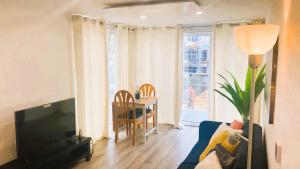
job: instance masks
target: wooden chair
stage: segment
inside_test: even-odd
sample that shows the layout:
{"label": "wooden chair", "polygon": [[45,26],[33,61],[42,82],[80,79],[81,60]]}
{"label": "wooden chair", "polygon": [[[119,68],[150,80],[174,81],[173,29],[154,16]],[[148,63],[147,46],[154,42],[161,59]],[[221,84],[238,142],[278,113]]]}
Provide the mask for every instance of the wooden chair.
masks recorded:
{"label": "wooden chair", "polygon": [[135,133],[137,125],[143,124],[142,112],[137,113],[135,109],[134,98],[128,91],[124,90],[119,90],[115,95],[113,105],[113,117],[114,121],[115,139],[116,144],[118,140],[119,129],[125,125],[127,134],[133,130],[132,139],[133,145],[135,145],[136,139],[136,133]]}
{"label": "wooden chair", "polygon": [[[140,86],[139,90],[142,96],[143,96],[152,97],[150,96],[154,97],[156,96],[156,92],[154,86],[148,83],[145,83]],[[155,127],[155,120],[156,112],[155,107],[154,105],[152,109],[148,109],[148,107],[146,111],[147,116],[146,121],[146,129],[148,129],[148,119],[153,118],[153,127]]]}

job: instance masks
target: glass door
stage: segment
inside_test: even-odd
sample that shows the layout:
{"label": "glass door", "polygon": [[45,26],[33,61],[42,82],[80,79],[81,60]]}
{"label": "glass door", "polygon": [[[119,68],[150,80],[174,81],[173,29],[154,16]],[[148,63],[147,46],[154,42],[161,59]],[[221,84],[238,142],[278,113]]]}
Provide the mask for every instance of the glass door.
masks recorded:
{"label": "glass door", "polygon": [[209,95],[210,65],[210,61],[212,45],[212,33],[196,32],[186,32],[183,36],[183,70],[183,87],[182,110],[182,119],[184,124],[187,125],[198,126],[200,122],[209,119]]}

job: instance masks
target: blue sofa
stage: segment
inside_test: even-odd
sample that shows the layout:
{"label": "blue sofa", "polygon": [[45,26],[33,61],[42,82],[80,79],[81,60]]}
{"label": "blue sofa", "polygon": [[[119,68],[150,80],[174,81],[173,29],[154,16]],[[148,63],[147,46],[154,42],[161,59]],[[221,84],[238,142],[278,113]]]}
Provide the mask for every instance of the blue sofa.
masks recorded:
{"label": "blue sofa", "polygon": [[[222,122],[208,121],[202,121],[199,127],[199,138],[197,143],[196,143],[191,151],[183,162],[179,165],[178,169],[194,169],[195,167],[199,162],[199,157],[200,155],[204,150],[207,146],[210,140],[210,139],[218,127],[221,123]],[[255,124],[254,124],[253,147],[252,165],[252,169],[264,169],[265,167],[265,163],[263,147],[262,134],[262,129],[259,125]],[[237,151],[236,155],[237,159],[234,165],[233,169],[246,169],[247,157],[247,142],[241,139],[241,143]],[[244,129],[243,136],[248,137],[248,127],[247,125]]]}

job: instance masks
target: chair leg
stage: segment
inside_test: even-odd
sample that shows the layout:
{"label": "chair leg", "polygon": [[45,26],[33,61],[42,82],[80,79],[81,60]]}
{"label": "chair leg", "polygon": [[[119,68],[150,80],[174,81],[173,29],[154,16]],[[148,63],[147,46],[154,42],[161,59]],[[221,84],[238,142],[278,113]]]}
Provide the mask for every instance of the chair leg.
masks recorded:
{"label": "chair leg", "polygon": [[118,132],[119,128],[118,130],[118,124],[116,124],[115,133],[115,143],[117,143],[118,139],[118,134],[119,130]]}
{"label": "chair leg", "polygon": [[130,124],[126,123],[126,131],[127,137],[129,134],[129,125]]}
{"label": "chair leg", "polygon": [[148,118],[146,116],[146,130],[148,130]]}
{"label": "chair leg", "polygon": [[135,145],[135,141],[137,140],[135,140],[136,134],[135,132],[136,128],[136,122],[133,122],[133,139],[132,137],[133,141],[133,145]]}
{"label": "chair leg", "polygon": [[152,117],[153,119],[153,128],[157,126],[154,124],[156,124],[155,121],[155,116],[156,116],[154,112]]}

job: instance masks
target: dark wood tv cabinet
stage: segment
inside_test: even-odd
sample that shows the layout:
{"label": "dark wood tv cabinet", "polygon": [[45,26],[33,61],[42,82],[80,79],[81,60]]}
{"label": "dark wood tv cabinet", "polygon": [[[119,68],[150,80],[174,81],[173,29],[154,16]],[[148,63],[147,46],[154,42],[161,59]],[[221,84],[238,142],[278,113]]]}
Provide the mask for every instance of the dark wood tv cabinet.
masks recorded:
{"label": "dark wood tv cabinet", "polygon": [[78,161],[84,158],[85,158],[86,161],[89,161],[92,155],[90,150],[91,138],[89,137],[82,137],[81,140],[76,136],[72,138],[74,139],[69,140],[67,146],[63,149],[57,153],[54,154],[50,156],[46,159],[38,162],[38,165],[31,165],[27,164],[22,160],[16,159],[1,166],[0,165],[0,169],[66,169],[70,168],[75,165]]}

